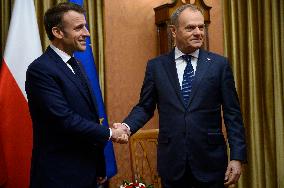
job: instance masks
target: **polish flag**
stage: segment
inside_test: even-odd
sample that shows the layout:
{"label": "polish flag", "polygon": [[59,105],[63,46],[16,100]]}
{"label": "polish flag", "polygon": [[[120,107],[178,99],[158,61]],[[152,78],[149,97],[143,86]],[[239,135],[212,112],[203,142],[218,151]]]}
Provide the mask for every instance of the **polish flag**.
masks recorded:
{"label": "polish flag", "polygon": [[42,54],[42,49],[40,41],[38,26],[36,18],[35,9],[33,0],[15,0],[5,49],[0,72],[0,149],[3,148],[0,152],[0,158],[2,166],[0,166],[0,178],[2,175],[2,183],[5,188],[26,188],[29,186],[30,166],[32,146],[32,124],[28,108],[27,99],[24,88],[26,69],[31,62]]}

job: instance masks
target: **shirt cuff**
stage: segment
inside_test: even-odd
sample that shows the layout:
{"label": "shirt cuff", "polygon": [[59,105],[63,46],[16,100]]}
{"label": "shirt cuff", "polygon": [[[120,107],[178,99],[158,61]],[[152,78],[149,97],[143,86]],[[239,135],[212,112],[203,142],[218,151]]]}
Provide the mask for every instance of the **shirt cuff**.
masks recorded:
{"label": "shirt cuff", "polygon": [[129,130],[131,132],[130,128],[126,123],[122,123],[122,125],[126,126]]}
{"label": "shirt cuff", "polygon": [[110,140],[112,136],[112,131],[110,127],[109,129],[110,133],[109,140]]}

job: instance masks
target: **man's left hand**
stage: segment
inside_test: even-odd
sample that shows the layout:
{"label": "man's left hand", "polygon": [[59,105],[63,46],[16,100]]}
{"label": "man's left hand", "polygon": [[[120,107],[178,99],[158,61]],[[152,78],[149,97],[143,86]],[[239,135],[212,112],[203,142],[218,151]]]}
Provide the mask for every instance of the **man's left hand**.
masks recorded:
{"label": "man's left hand", "polygon": [[97,182],[99,185],[105,183],[107,181],[107,177],[97,177]]}
{"label": "man's left hand", "polygon": [[225,174],[225,182],[224,184],[226,187],[232,185],[234,186],[238,181],[241,175],[242,171],[242,166],[241,161],[235,160],[231,160],[228,165],[227,170]]}

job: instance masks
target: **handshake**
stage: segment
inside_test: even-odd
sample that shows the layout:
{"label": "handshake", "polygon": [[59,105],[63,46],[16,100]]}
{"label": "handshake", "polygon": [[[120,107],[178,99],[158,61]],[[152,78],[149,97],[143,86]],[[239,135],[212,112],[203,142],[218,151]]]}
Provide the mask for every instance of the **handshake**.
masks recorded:
{"label": "handshake", "polygon": [[125,124],[119,123],[114,123],[112,128],[111,129],[112,133],[111,140],[114,142],[121,143],[119,144],[124,144],[128,143],[128,139],[131,133],[129,127],[128,128]]}

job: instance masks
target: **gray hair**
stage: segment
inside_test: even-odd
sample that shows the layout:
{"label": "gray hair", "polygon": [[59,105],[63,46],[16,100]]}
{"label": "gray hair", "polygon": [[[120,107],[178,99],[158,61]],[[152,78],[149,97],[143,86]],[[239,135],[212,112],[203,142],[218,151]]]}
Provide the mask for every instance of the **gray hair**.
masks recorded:
{"label": "gray hair", "polygon": [[203,11],[198,7],[192,4],[187,4],[183,5],[176,9],[175,12],[174,11],[170,18],[171,24],[172,25],[176,26],[176,28],[179,24],[179,21],[178,20],[180,15],[185,9],[189,9],[193,11],[198,11],[202,13],[203,15]]}

